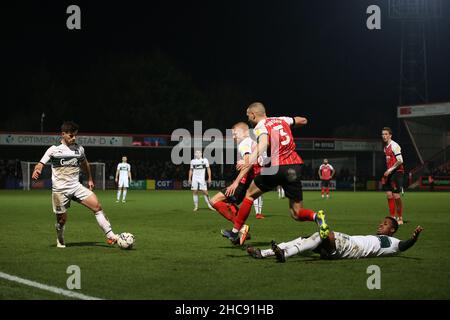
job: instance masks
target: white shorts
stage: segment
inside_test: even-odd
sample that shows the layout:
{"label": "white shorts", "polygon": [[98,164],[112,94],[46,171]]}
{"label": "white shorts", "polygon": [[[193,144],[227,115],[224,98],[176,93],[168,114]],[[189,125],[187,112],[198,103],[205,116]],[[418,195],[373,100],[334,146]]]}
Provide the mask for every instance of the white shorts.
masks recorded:
{"label": "white shorts", "polygon": [[120,188],[125,187],[123,188],[128,188],[129,186],[129,180],[128,178],[126,179],[119,179],[118,186]]}
{"label": "white shorts", "polygon": [[198,190],[207,191],[207,184],[205,180],[192,180],[191,190]]}
{"label": "white shorts", "polygon": [[71,199],[79,203],[87,198],[93,194],[93,192],[81,184],[71,189],[68,189],[64,191],[58,192],[60,191],[52,191],[52,200],[53,210],[55,214],[60,214],[65,213],[70,206]]}

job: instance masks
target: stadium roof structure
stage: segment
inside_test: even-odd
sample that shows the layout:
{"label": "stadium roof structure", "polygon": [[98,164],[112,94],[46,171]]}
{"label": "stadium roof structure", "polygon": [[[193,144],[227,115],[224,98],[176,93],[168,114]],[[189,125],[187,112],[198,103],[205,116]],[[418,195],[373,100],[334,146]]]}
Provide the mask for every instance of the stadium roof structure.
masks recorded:
{"label": "stadium roof structure", "polygon": [[450,145],[450,102],[436,103],[418,105],[400,106],[397,109],[397,117],[403,121],[421,162],[423,163]]}

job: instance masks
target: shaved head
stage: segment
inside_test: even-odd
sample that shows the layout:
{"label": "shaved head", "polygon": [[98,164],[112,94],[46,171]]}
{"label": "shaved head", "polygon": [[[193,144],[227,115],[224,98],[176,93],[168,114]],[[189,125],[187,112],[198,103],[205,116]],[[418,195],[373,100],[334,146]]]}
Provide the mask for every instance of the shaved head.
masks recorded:
{"label": "shaved head", "polygon": [[257,116],[265,116],[266,114],[265,108],[263,104],[259,102],[255,102],[249,105],[251,106],[248,107],[248,111],[252,112]]}
{"label": "shaved head", "polygon": [[234,124],[232,128],[232,129],[236,129],[240,128],[238,129],[248,130],[249,128],[248,124],[244,122],[239,122],[235,124]]}

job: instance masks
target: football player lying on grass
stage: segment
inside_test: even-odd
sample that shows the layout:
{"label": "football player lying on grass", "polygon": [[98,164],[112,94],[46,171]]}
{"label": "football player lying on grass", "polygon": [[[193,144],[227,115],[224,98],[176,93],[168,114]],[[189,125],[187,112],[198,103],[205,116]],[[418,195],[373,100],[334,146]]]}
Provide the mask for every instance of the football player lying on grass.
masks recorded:
{"label": "football player lying on grass", "polygon": [[300,237],[289,242],[277,244],[272,240],[272,248],[263,250],[249,246],[246,251],[253,257],[259,259],[272,256],[276,256],[278,261],[283,262],[288,258],[306,251],[313,251],[320,254],[322,259],[332,259],[376,257],[392,255],[406,250],[414,245],[423,229],[420,225],[416,227],[411,238],[407,240],[402,240],[392,237],[398,228],[398,222],[393,218],[389,217],[385,217],[378,227],[376,235],[358,236],[352,236],[338,232],[334,232],[330,230],[329,234],[321,236],[318,231],[309,237],[305,238]]}

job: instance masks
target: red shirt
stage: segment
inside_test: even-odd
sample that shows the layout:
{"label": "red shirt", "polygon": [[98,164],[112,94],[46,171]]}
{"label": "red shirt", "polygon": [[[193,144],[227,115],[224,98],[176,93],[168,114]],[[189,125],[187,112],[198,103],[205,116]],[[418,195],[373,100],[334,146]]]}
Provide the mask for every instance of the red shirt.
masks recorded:
{"label": "red shirt", "polygon": [[329,164],[322,164],[319,169],[321,172],[321,178],[323,180],[330,180],[331,178],[331,173],[334,168]]}
{"label": "red shirt", "polygon": [[264,134],[268,134],[268,141],[270,148],[271,166],[276,166],[296,164],[302,164],[303,162],[302,158],[295,152],[296,147],[290,127],[294,122],[294,119],[290,117],[272,117],[261,120],[255,127],[254,131],[257,138]]}
{"label": "red shirt", "polygon": [[[402,160],[401,150],[400,146],[394,141],[392,139],[388,146],[387,144],[384,148],[384,152],[386,157],[386,161],[387,169],[388,169],[392,168],[397,161],[398,160]],[[404,172],[404,168],[402,163],[401,165],[397,167],[396,171],[403,172]]]}

